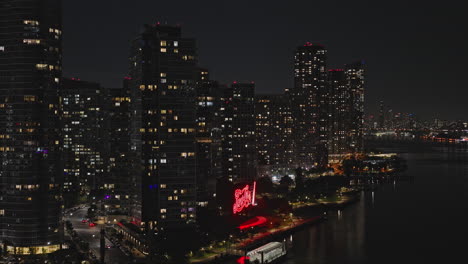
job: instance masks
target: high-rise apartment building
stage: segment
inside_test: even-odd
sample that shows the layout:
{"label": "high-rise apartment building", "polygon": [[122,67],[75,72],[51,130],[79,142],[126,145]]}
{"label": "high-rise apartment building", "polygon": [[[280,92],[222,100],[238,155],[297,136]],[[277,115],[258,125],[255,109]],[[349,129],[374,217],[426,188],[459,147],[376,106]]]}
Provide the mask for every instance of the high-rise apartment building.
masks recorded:
{"label": "high-rise apartment building", "polygon": [[128,87],[129,78],[126,77],[123,88],[107,89],[106,110],[106,126],[108,139],[105,141],[109,150],[108,154],[107,171],[106,176],[102,181],[101,187],[104,195],[100,198],[104,200],[104,208],[106,212],[113,213],[119,212],[123,214],[129,214],[133,207],[134,197],[137,187],[132,176],[130,154],[130,106],[131,102]]}
{"label": "high-rise apartment building", "polygon": [[328,114],[328,100],[329,94],[327,86],[327,74],[326,70],[327,52],[324,46],[310,43],[306,44],[297,48],[295,52],[294,69],[294,87],[291,91],[292,95],[292,111],[295,121],[294,139],[297,150],[297,156],[299,165],[303,167],[309,168],[313,166],[326,166],[327,160]]}
{"label": "high-rise apartment building", "polygon": [[352,103],[351,92],[347,83],[345,72],[343,69],[330,69],[328,72],[328,83],[330,91],[329,114],[330,114],[329,133],[329,139],[328,148],[329,154],[343,154],[352,152],[349,145],[352,114]]}
{"label": "high-rise apartment building", "polygon": [[196,216],[196,169],[195,150],[196,120],[195,89],[197,77],[197,57],[195,40],[182,37],[180,27],[156,24],[157,25],[146,25],[144,31],[133,41],[130,59],[130,71],[131,127],[132,174],[136,177],[135,182],[140,188],[136,195],[136,200],[139,205],[134,207],[132,214],[137,222],[148,230],[154,230],[164,228],[175,228],[194,221]]}
{"label": "high-rise apartment building", "polygon": [[271,175],[282,176],[288,173],[288,171],[295,168],[295,163],[293,139],[292,135],[294,122],[292,117],[290,101],[287,94],[276,94],[274,95],[257,95],[255,99],[256,103],[255,107],[256,127],[256,143],[258,166],[258,172],[259,176],[264,176]]}
{"label": "high-rise apartment building", "polygon": [[62,151],[64,175],[64,183],[63,188],[66,207],[75,205],[80,202],[80,198],[89,199],[88,202],[94,202],[100,199],[102,180],[106,172],[106,162],[108,153],[105,142],[107,138],[105,127],[105,109],[103,109],[105,97],[105,92],[98,83],[88,82],[73,78],[71,79],[63,79],[62,86],[60,94],[62,102],[61,107],[61,133],[63,144]]}
{"label": "high-rise apartment building", "polygon": [[329,141],[328,148],[330,154],[343,154],[361,152],[363,151],[364,108],[364,69],[362,63],[352,63],[354,64],[345,65],[345,69],[332,69],[328,71],[328,82],[330,94],[329,107],[330,122],[329,125]]}
{"label": "high-rise apartment building", "polygon": [[351,105],[350,114],[350,126],[348,131],[349,135],[349,142],[348,144],[351,151],[356,152],[362,152],[364,149],[363,143],[364,129],[364,113],[365,79],[365,64],[362,62],[356,62],[354,63],[345,65],[345,70],[346,80],[350,95],[350,101]]}
{"label": "high-rise apartment building", "polygon": [[255,116],[255,83],[239,83],[235,82],[227,89],[225,89],[224,100],[224,106],[221,107],[223,119],[222,124],[223,134],[222,138],[223,164],[223,176],[235,183],[245,181],[249,181],[256,178],[256,148],[255,127],[256,123]]}
{"label": "high-rise apartment building", "polygon": [[196,87],[196,126],[197,130],[196,135],[196,151],[197,173],[197,197],[199,205],[205,206],[209,200],[213,200],[213,196],[216,191],[216,181],[221,175],[221,120],[220,106],[222,105],[221,100],[223,92],[223,88],[218,82],[208,80],[208,72],[203,69]]}
{"label": "high-rise apartment building", "polygon": [[59,135],[59,88],[61,80],[61,41],[62,37],[61,14],[61,0],[1,0],[0,5],[0,242],[9,253],[16,254],[36,254],[49,253],[59,249],[62,241],[61,222],[62,195],[61,197],[62,172],[59,161],[61,141]]}

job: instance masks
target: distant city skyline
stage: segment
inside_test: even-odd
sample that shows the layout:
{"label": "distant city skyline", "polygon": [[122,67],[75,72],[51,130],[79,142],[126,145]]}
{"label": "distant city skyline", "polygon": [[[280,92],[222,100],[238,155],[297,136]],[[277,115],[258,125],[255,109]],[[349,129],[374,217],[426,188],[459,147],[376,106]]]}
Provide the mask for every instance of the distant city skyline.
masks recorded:
{"label": "distant city skyline", "polygon": [[95,1],[83,0],[78,3],[69,1],[64,3],[64,75],[99,82],[106,87],[120,87],[128,68],[129,42],[143,30],[142,24],[158,22],[172,24],[182,23],[184,35],[197,38],[197,45],[199,49],[200,65],[209,69],[213,79],[223,82],[237,81],[255,81],[258,93],[277,93],[293,85],[292,58],[295,47],[308,41],[325,45],[329,53],[329,67],[334,68],[363,58],[367,64],[367,73],[366,110],[374,113],[378,108],[378,101],[383,100],[395,108],[405,112],[413,112],[419,116],[444,118],[463,119],[464,99],[468,92],[461,90],[463,71],[467,54],[465,47],[468,41],[462,37],[464,30],[460,8],[444,5],[409,3],[402,1],[393,1],[386,6],[379,3],[358,3],[354,2],[324,3],[296,1],[287,5],[261,1],[250,2],[240,1],[229,3],[213,1],[197,2],[166,2],[140,1],[137,5],[130,1]]}

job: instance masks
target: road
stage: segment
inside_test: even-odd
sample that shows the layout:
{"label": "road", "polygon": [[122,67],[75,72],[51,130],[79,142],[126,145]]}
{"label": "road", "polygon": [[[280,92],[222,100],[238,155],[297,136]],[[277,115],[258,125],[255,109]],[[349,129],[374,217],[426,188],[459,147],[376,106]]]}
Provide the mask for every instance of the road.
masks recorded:
{"label": "road", "polygon": [[[98,259],[100,259],[100,232],[101,228],[104,228],[104,225],[97,224],[93,227],[89,227],[87,223],[81,223],[82,219],[85,218],[87,211],[88,207],[85,207],[65,216],[65,220],[69,220],[72,224],[79,237],[80,237],[85,241],[89,243],[90,250],[95,254]],[[131,263],[128,256],[126,256],[119,248],[116,247],[112,248],[106,249],[105,256],[105,263],[110,264],[126,264]],[[114,245],[106,237],[105,242],[106,245]]]}

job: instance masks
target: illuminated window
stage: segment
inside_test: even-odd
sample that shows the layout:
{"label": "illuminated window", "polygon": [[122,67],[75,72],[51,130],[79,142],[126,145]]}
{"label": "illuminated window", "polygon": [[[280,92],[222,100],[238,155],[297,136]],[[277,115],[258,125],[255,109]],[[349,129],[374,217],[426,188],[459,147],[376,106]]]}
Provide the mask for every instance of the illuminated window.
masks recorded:
{"label": "illuminated window", "polygon": [[39,25],[39,22],[34,20],[25,20],[22,22],[26,25],[30,25],[35,26]]}
{"label": "illuminated window", "polygon": [[41,40],[37,39],[23,39],[23,43],[30,45],[35,44],[40,44],[41,42]]}
{"label": "illuminated window", "polygon": [[44,70],[48,68],[48,65],[46,64],[36,64],[36,68],[40,70]]}
{"label": "illuminated window", "polygon": [[178,41],[174,41],[174,47],[178,47]]}
{"label": "illuminated window", "polygon": [[164,208],[159,211],[162,213],[166,213],[167,211],[167,209],[164,209]]}
{"label": "illuminated window", "polygon": [[167,41],[163,40],[161,42],[160,40],[160,45],[163,47],[167,46]]}
{"label": "illuminated window", "polygon": [[167,187],[166,184],[162,184],[160,185],[161,189],[165,189]]}
{"label": "illuminated window", "polygon": [[24,97],[24,101],[27,102],[35,102],[36,100],[36,96],[30,95],[25,95]]}
{"label": "illuminated window", "polygon": [[167,49],[166,48],[162,48],[159,50],[163,53],[166,53],[167,51]]}

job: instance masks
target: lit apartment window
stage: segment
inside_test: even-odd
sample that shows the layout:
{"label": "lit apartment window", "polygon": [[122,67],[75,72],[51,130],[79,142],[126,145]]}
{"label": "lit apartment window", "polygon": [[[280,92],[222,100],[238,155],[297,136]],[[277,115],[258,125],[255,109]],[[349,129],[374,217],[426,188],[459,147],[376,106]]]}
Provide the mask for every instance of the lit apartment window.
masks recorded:
{"label": "lit apartment window", "polygon": [[166,53],[167,51],[167,49],[166,48],[162,48],[159,50],[163,53]]}
{"label": "lit apartment window", "polygon": [[24,101],[27,102],[35,102],[36,100],[36,96],[30,95],[25,95],[24,97]]}
{"label": "lit apartment window", "polygon": [[36,68],[39,70],[46,70],[48,67],[48,65],[46,64],[36,64]]}
{"label": "lit apartment window", "polygon": [[40,44],[41,42],[41,40],[37,39],[23,39],[23,43],[30,45],[35,44]]}
{"label": "lit apartment window", "polygon": [[163,47],[167,46],[167,41],[163,40],[161,42],[160,40],[160,45]]}
{"label": "lit apartment window", "polygon": [[39,22],[34,20],[25,20],[22,22],[26,25],[30,25],[35,26],[39,25]]}

